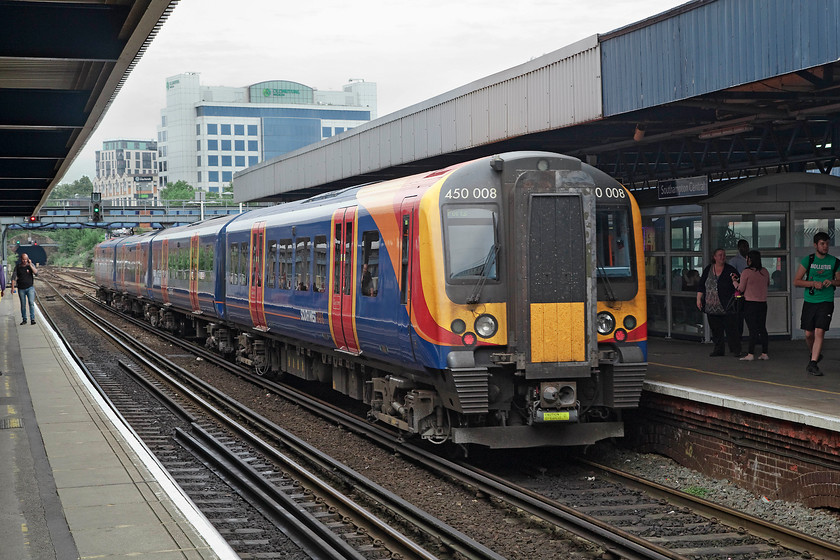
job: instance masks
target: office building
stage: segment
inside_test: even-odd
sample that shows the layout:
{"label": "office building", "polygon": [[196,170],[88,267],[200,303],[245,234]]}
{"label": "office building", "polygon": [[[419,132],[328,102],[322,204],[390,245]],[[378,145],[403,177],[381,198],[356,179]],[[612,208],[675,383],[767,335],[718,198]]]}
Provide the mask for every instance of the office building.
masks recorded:
{"label": "office building", "polygon": [[113,205],[132,206],[146,204],[156,204],[158,197],[158,146],[154,140],[112,140],[103,142],[103,149],[96,151],[96,175],[93,181],[94,192],[101,192],[102,201]]}
{"label": "office building", "polygon": [[199,190],[219,193],[231,182],[236,171],[341,133],[376,117],[376,83],[353,80],[340,91],[322,91],[294,82],[278,80],[262,82],[244,87],[202,86],[197,73],[184,73],[166,79],[167,97],[158,128],[159,187],[182,180]]}

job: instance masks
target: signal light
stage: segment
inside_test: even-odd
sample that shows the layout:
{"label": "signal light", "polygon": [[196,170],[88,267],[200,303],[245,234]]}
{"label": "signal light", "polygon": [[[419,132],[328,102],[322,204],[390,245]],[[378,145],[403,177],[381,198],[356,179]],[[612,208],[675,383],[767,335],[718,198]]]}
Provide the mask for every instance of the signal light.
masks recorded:
{"label": "signal light", "polygon": [[20,245],[21,244],[20,240],[16,240],[16,245]]}
{"label": "signal light", "polygon": [[30,215],[29,220],[30,223],[37,222],[38,220],[37,216],[31,216]]}
{"label": "signal light", "polygon": [[94,203],[92,209],[92,217],[93,221],[99,221],[101,218],[101,208],[100,203]]}
{"label": "signal light", "polygon": [[38,242],[37,241],[33,241],[33,245],[36,246],[38,245]]}

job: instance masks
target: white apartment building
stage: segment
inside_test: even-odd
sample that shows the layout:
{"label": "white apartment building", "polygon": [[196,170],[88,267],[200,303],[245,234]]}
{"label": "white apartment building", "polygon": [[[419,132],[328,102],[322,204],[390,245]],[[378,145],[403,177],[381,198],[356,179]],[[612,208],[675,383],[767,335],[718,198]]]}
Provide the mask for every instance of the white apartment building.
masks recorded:
{"label": "white apartment building", "polygon": [[93,181],[94,192],[101,192],[102,201],[114,205],[131,206],[147,204],[156,204],[158,199],[158,151],[157,142],[150,140],[112,140],[103,142],[103,150],[96,150],[96,175]]}
{"label": "white apartment building", "polygon": [[232,182],[234,173],[255,164],[333,136],[376,118],[376,83],[353,80],[340,91],[321,91],[299,83],[280,80],[262,82],[245,87],[201,86],[198,73],[184,73],[166,79],[167,99],[158,128],[159,187],[182,180],[205,192],[219,192]]}

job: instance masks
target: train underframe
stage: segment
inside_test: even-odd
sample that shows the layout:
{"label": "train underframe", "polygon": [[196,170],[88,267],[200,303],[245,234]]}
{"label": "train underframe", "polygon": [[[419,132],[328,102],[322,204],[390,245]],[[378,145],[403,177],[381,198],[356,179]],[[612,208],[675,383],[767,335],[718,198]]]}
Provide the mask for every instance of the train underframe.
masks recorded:
{"label": "train underframe", "polygon": [[143,317],[151,324],[187,338],[193,338],[231,361],[250,367],[259,375],[291,375],[303,380],[328,384],[334,390],[370,406],[368,416],[434,443],[474,444],[494,448],[587,445],[606,438],[624,436],[620,409],[637,407],[646,365],[633,354],[605,347],[598,367],[592,369],[590,376],[571,379],[529,380],[514,362],[504,363],[480,353],[458,352],[447,370],[407,371],[327,349],[254,331],[244,331],[222,322],[212,321],[135,298],[113,293],[99,296],[120,311]]}

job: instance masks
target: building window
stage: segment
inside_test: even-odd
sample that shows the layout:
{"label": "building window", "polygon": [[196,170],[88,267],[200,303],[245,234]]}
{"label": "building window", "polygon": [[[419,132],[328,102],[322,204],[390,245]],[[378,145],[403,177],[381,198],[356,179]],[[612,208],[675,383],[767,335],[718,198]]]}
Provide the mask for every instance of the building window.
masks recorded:
{"label": "building window", "polygon": [[342,127],[335,127],[335,134],[337,135],[344,132],[346,128]]}
{"label": "building window", "polygon": [[196,143],[196,147],[197,151],[201,151],[201,140],[197,140]]}
{"label": "building window", "polygon": [[208,146],[208,150],[218,150],[218,141],[216,140],[208,140],[207,142]]}
{"label": "building window", "polygon": [[195,156],[197,157],[196,163],[197,167],[200,167],[201,165],[201,156],[199,155]]}
{"label": "building window", "polygon": [[233,171],[223,171],[222,174],[222,182],[226,183],[230,183],[232,180]]}
{"label": "building window", "polygon": [[232,164],[232,157],[229,155],[222,155],[221,159],[223,168],[224,167],[230,167]]}
{"label": "building window", "polygon": [[199,136],[201,134],[200,129],[200,124],[196,124],[196,135]]}
{"label": "building window", "polygon": [[248,143],[248,151],[258,151],[259,149],[258,145],[258,141],[254,140],[249,140]]}
{"label": "building window", "polygon": [[221,135],[228,135],[228,137],[231,133],[231,125],[227,124],[221,124],[220,127],[220,131]]}
{"label": "building window", "polygon": [[216,155],[208,155],[207,162],[208,160],[208,166],[218,166],[218,156]]}
{"label": "building window", "polygon": [[245,125],[241,124],[235,124],[234,127],[234,134],[238,136],[240,135],[244,135],[245,134],[245,130],[244,129]]}
{"label": "building window", "polygon": [[210,134],[214,135],[218,134],[218,129],[217,124],[213,124],[209,123],[207,125],[207,133]]}
{"label": "building window", "polygon": [[248,156],[248,166],[252,166],[257,164],[259,160],[259,156]]}
{"label": "building window", "polygon": [[221,150],[224,151],[231,151],[231,141],[229,140],[222,140],[221,143]]}
{"label": "building window", "polygon": [[199,171],[197,173],[197,182],[200,183],[201,183],[202,179],[202,173],[203,172]]}
{"label": "building window", "polygon": [[235,155],[235,166],[238,167],[245,167],[245,156],[241,156],[237,155],[236,157]]}
{"label": "building window", "polygon": [[322,137],[327,138],[332,136],[332,128],[330,127],[322,127]]}
{"label": "building window", "polygon": [[235,151],[245,151],[245,141],[243,140],[235,140],[234,143],[234,147]]}
{"label": "building window", "polygon": [[218,183],[219,181],[219,175],[218,171],[209,171],[208,174],[208,181],[212,183]]}
{"label": "building window", "polygon": [[258,133],[257,129],[257,125],[247,125],[247,132],[248,136],[256,136]]}

